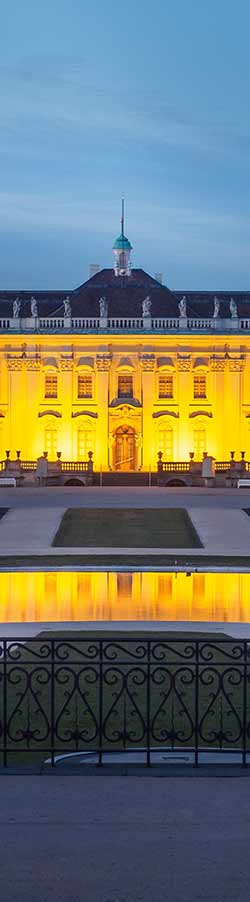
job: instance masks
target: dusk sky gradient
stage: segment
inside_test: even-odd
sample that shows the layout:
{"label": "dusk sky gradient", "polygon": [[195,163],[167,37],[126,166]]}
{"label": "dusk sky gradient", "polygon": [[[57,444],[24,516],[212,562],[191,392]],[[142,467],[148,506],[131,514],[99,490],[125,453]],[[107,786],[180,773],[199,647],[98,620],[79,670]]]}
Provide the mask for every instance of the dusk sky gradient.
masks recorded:
{"label": "dusk sky gradient", "polygon": [[43,0],[42,5],[30,0],[15,0],[1,7],[0,64],[0,288],[71,289],[87,279],[89,263],[112,266],[112,244],[119,231],[120,201],[124,193],[126,206],[126,232],[133,246],[133,264],[153,274],[161,270],[168,286],[177,289],[250,289],[250,73],[249,58],[250,0],[211,0],[207,3],[196,0],[143,0],[127,0],[121,4],[105,0],[88,3],[83,0]]}

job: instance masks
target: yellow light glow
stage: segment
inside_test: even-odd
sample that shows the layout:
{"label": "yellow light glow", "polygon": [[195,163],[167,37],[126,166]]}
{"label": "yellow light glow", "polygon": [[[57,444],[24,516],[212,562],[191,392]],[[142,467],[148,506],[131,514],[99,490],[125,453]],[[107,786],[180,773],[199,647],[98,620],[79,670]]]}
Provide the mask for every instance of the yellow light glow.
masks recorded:
{"label": "yellow light glow", "polygon": [[250,574],[208,573],[192,573],[189,577],[184,573],[151,573],[61,572],[0,573],[0,619],[1,623],[27,622],[82,622],[143,621],[250,622]]}

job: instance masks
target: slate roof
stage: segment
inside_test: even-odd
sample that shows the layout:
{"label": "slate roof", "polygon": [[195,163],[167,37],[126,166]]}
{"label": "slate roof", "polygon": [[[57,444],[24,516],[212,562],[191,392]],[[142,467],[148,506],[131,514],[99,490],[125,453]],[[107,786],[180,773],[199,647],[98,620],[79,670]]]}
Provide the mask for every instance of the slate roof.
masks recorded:
{"label": "slate roof", "polygon": [[237,305],[239,317],[250,318],[250,292],[192,291],[173,291],[153,278],[141,269],[133,269],[131,276],[116,277],[113,269],[103,269],[90,279],[74,290],[50,291],[0,291],[0,317],[7,317],[12,316],[13,302],[18,296],[21,302],[21,317],[30,316],[30,303],[32,295],[37,299],[39,317],[56,316],[64,316],[63,300],[69,296],[71,305],[72,317],[99,317],[99,297],[105,297],[108,303],[108,316],[133,317],[142,317],[142,303],[146,296],[150,296],[152,304],[151,315],[155,317],[179,317],[178,303],[184,295],[187,303],[187,316],[197,318],[211,318],[213,315],[215,295],[220,302],[220,318],[230,318],[229,299],[233,297]]}

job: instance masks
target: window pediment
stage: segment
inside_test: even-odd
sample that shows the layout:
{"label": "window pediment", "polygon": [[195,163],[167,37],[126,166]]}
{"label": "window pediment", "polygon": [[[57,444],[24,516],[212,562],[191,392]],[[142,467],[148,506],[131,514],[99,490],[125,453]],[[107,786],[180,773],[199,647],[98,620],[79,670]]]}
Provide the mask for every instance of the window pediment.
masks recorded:
{"label": "window pediment", "polygon": [[40,418],[46,416],[51,416],[59,418],[63,417],[62,416],[62,414],[60,412],[52,410],[48,409],[50,410],[41,411],[38,413],[38,417]]}
{"label": "window pediment", "polygon": [[158,411],[153,413],[152,416],[154,419],[164,416],[169,416],[175,418],[179,418],[179,412],[167,410],[162,410],[164,411]]}

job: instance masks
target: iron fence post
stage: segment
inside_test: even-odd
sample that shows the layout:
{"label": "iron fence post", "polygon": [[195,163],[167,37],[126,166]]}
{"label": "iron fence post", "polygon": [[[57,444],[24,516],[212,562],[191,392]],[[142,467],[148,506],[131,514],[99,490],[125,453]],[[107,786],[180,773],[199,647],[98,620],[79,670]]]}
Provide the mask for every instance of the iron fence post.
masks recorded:
{"label": "iron fence post", "polygon": [[6,658],[7,652],[7,641],[5,638],[3,641],[4,667],[3,668],[3,744],[3,765],[6,769],[8,764],[7,759],[7,718],[8,714],[7,701],[7,662]]}
{"label": "iron fence post", "polygon": [[195,656],[196,660],[195,667],[195,767],[199,767],[199,640],[195,640]]}

